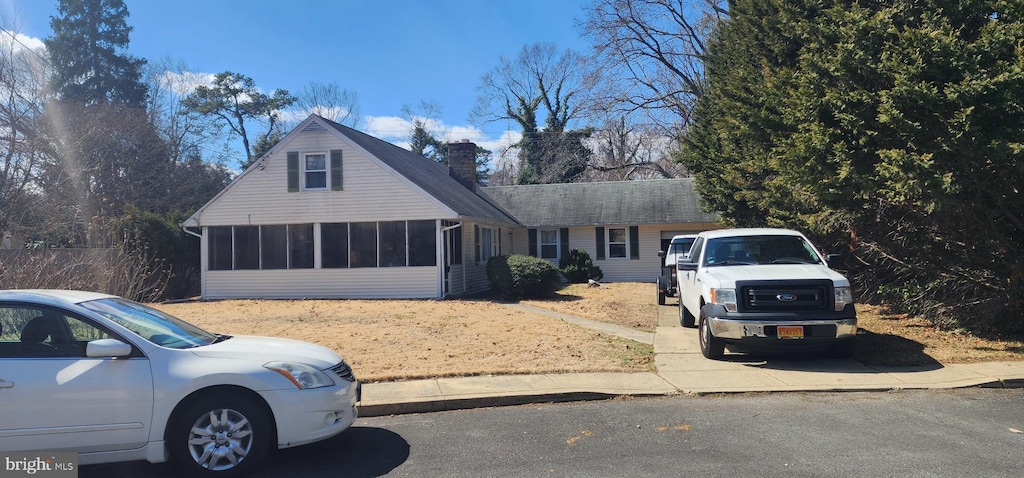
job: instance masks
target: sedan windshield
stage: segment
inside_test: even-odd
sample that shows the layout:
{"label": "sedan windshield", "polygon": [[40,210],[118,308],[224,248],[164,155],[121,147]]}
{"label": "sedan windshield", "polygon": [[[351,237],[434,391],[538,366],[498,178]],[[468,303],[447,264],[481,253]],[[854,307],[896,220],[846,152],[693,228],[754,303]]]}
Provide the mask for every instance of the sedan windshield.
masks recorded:
{"label": "sedan windshield", "polygon": [[216,342],[219,337],[170,315],[136,302],[120,298],[111,298],[85,302],[81,305],[134,332],[143,338],[160,346],[179,349],[201,346]]}
{"label": "sedan windshield", "polygon": [[704,265],[710,266],[717,265],[783,264],[797,264],[820,263],[820,259],[809,243],[800,236],[778,235],[767,235],[763,236],[748,236],[716,238],[708,240],[707,253],[704,258]]}

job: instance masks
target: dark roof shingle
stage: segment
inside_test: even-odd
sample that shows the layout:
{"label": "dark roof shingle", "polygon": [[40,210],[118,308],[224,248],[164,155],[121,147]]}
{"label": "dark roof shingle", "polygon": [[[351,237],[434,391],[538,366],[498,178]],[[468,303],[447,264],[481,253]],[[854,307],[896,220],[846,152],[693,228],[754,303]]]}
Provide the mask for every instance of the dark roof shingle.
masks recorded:
{"label": "dark roof shingle", "polygon": [[654,224],[709,223],[719,219],[717,214],[703,212],[700,208],[698,195],[694,189],[692,178],[584,183],[572,183],[491,187],[481,188],[481,192],[523,224],[530,227],[626,224]]}

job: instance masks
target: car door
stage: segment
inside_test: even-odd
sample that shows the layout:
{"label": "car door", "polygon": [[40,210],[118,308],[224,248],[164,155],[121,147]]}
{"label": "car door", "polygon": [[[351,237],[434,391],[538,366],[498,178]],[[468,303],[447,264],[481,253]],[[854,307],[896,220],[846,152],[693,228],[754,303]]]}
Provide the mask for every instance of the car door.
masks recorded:
{"label": "car door", "polygon": [[[57,309],[28,304],[0,303],[0,438],[0,452],[27,451],[77,452],[82,453],[140,448],[148,441],[153,409],[153,379],[148,359],[137,349],[128,357],[89,358],[84,355],[87,341],[102,338],[123,339],[89,319]],[[38,343],[25,343],[23,339],[32,340],[25,332],[32,319],[45,319],[50,328],[45,338]]]}

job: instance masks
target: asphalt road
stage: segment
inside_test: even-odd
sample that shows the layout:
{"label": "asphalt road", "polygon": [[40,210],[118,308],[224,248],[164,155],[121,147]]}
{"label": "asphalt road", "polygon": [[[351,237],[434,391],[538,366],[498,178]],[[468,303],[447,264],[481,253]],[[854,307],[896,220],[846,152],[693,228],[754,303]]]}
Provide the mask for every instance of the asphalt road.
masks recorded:
{"label": "asphalt road", "polygon": [[[803,393],[690,396],[539,405],[359,419],[354,428],[327,442],[281,451],[269,459],[256,477],[369,477],[385,475],[403,477],[593,477],[597,476],[778,477],[1003,477],[1024,475],[1024,390],[976,389],[849,393]],[[173,467],[141,463],[81,467],[80,477],[175,476]]]}

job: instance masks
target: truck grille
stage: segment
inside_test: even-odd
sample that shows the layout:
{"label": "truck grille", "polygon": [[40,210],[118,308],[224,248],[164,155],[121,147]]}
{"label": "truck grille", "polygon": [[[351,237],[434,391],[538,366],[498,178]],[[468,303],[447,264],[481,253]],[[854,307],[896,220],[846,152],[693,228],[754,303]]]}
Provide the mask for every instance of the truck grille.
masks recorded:
{"label": "truck grille", "polygon": [[741,299],[741,311],[754,312],[824,310],[829,308],[834,302],[831,280],[822,281],[764,281],[738,282],[738,292]]}

